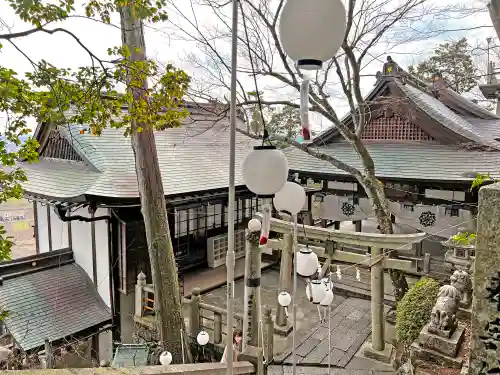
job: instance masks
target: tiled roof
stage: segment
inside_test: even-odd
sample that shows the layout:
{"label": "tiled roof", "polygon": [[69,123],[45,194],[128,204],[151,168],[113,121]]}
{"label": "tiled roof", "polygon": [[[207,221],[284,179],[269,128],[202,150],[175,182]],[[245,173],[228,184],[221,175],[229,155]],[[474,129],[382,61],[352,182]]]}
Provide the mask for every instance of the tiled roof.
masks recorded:
{"label": "tiled roof", "polygon": [[0,304],[1,308],[8,311],[8,316],[5,321],[5,325],[15,341],[24,350],[30,350],[44,345],[44,340],[56,341],[76,334],[87,329],[110,323],[111,313],[97,292],[91,281],[83,269],[75,263],[71,263],[57,267],[45,269],[4,280],[0,288]]}
{"label": "tiled roof", "polygon": [[[85,195],[91,195],[118,198],[138,198],[138,192],[134,158],[130,138],[123,137],[123,130],[106,128],[100,136],[93,136],[87,133],[80,134],[81,127],[71,126],[61,131],[88,164],[56,160],[42,160],[36,164],[30,165],[23,163],[22,168],[26,170],[28,180],[23,186],[27,193],[57,198],[70,198]],[[166,195],[173,195],[228,187],[229,140],[229,127],[227,117],[215,123],[212,117],[199,116],[193,120],[189,118],[183,127],[155,132],[156,146]],[[236,136],[236,185],[244,185],[240,171],[243,158],[259,142],[238,132]]]}
{"label": "tiled roof", "polygon": [[394,80],[393,84],[397,86],[409,99],[413,100],[418,107],[423,110],[436,121],[455,133],[460,135],[469,140],[479,144],[489,146],[500,149],[500,144],[490,139],[484,138],[477,134],[475,127],[465,119],[454,112],[439,100],[425,92],[409,84],[404,84],[398,80]]}
{"label": "tiled roof", "polygon": [[[446,134],[456,141],[450,143],[466,143],[470,142],[496,149],[500,149],[500,144],[495,141],[487,131],[483,131],[484,127],[488,128],[499,121],[498,116],[484,109],[448,88],[442,87],[438,90],[440,95],[439,99],[433,96],[425,83],[415,81],[414,77],[408,75],[408,80],[404,82],[397,76],[387,76],[378,80],[373,89],[364,99],[368,102],[373,102],[382,92],[386,95],[394,95],[408,98],[412,107],[417,108],[429,116],[429,121],[425,121],[425,126],[435,130],[446,138]],[[313,142],[316,146],[329,142],[336,138],[341,137],[336,127],[332,126],[318,135]],[[346,124],[350,123],[350,113],[341,120]],[[470,120],[475,117],[482,122]]]}
{"label": "tiled roof", "polygon": [[[366,147],[374,160],[377,176],[381,178],[412,179],[443,181],[471,181],[472,178],[463,176],[472,172],[491,173],[492,178],[500,178],[500,152],[475,151],[471,150],[465,151],[461,150],[457,147],[426,142],[369,142]],[[345,175],[348,174],[336,168],[326,161],[321,161],[294,147],[289,147],[285,151],[291,169],[296,172],[305,172],[321,174]],[[346,142],[337,142],[317,149],[357,168],[361,168],[361,161],[351,145]]]}

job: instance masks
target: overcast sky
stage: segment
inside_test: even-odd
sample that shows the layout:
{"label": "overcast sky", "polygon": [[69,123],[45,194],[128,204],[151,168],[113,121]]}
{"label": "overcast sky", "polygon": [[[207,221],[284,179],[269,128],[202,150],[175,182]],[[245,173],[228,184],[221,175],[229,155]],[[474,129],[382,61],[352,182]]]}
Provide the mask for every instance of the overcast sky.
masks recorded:
{"label": "overcast sky", "polygon": [[[456,31],[442,33],[426,40],[405,45],[389,52],[405,69],[410,64],[418,63],[422,59],[428,56],[436,46],[444,41],[453,40],[467,35],[470,44],[485,43],[486,38],[495,36],[487,11],[454,21],[440,22],[443,29]],[[49,35],[37,33],[28,37],[16,40],[16,44],[34,61],[44,59],[59,67],[74,68],[90,64],[90,59],[86,52],[69,36],[62,34]],[[201,73],[185,62],[184,55],[197,49],[195,44],[169,37],[168,32],[172,29],[165,25],[156,25],[146,28],[147,55],[162,62],[170,62],[196,76],[200,78]],[[120,32],[118,28],[81,18],[73,18],[61,25],[76,34],[86,46],[90,46],[96,55],[106,57],[106,51],[108,47],[120,45]],[[8,43],[3,43],[4,47],[0,55],[0,64],[13,69],[20,73],[32,70],[28,60],[17,51]],[[14,14],[6,1],[0,1],[0,14],[2,19],[13,32],[27,29],[31,26],[22,23]],[[202,23],[214,23],[214,19],[207,11],[197,15],[198,21]],[[373,74],[380,69],[384,56],[367,68],[365,74]],[[483,1],[463,0],[439,0],[440,2],[457,4],[461,1],[465,4],[478,3],[486,3]],[[374,78],[369,77],[363,80],[364,92],[368,91],[374,82]],[[178,0],[177,4],[182,7],[187,5],[188,0]],[[315,128],[321,127],[321,120],[315,117]],[[180,22],[178,18],[172,13],[171,22]],[[377,52],[384,52],[384,45],[378,46]],[[426,24],[415,24],[415,28],[426,27]],[[9,32],[7,28],[3,26],[1,33]],[[337,106],[342,107],[345,103],[339,102]]]}

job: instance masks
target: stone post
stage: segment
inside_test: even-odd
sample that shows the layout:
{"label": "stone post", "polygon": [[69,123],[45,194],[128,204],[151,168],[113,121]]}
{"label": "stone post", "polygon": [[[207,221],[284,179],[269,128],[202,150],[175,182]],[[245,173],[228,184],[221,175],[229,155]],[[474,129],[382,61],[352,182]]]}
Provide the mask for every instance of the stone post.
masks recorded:
{"label": "stone post", "polygon": [[137,282],[135,288],[135,316],[140,317],[143,315],[143,306],[145,295],[144,289],[143,288],[146,284],[146,276],[142,271],[138,274],[137,278]]}
{"label": "stone post", "polygon": [[190,303],[189,328],[191,337],[197,337],[200,330],[200,311],[199,304],[201,300],[200,293],[201,293],[200,288],[194,288],[192,292]]}
{"label": "stone post", "polygon": [[274,323],[272,317],[272,312],[271,308],[267,307],[264,309],[263,320],[264,350],[264,357],[267,363],[271,362],[274,358],[273,354],[274,348]]}
{"label": "stone post", "polygon": [[384,336],[384,308],[383,304],[384,294],[384,274],[383,261],[379,258],[383,255],[381,249],[376,247],[371,247],[372,261],[376,263],[371,266],[371,301],[372,323],[372,348],[377,351],[383,351],[385,347]]}
{"label": "stone post", "polygon": [[383,252],[381,248],[375,247],[371,247],[371,304],[372,326],[372,338],[371,342],[366,342],[363,348],[363,352],[365,357],[388,363],[390,364],[393,346],[385,343],[384,332],[385,327],[384,310],[384,267]]}
{"label": "stone post", "polygon": [[249,344],[255,346],[259,346],[259,327],[261,318],[260,313],[261,306],[260,295],[261,271],[261,250],[258,242],[254,242],[248,238],[253,237],[254,233],[249,237],[250,232],[247,229],[246,234],[247,239],[246,244],[245,271],[245,287],[244,296],[245,302],[244,306],[243,337],[242,350]]}
{"label": "stone post", "polygon": [[498,334],[500,327],[500,303],[498,298],[500,291],[500,184],[496,183],[481,188],[479,192],[479,209],[477,223],[477,232],[473,284],[472,320],[471,341],[469,356],[470,362],[469,375],[492,373],[500,373],[500,338]]}
{"label": "stone post", "polygon": [[[291,293],[291,284],[293,253],[293,234],[284,234],[283,238],[283,242],[284,248],[281,252],[280,274],[279,285],[279,289],[278,293],[285,291]],[[284,307],[280,306],[278,302],[277,303],[276,325],[279,327],[284,327],[287,332],[284,334],[286,334],[290,331],[286,328],[289,326],[288,321]]]}

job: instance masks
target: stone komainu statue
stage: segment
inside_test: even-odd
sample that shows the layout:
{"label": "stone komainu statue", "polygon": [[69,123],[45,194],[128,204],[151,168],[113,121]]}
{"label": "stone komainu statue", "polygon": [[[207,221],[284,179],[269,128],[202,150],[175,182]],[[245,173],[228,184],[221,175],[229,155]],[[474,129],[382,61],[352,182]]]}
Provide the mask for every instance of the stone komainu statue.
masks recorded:
{"label": "stone komainu statue", "polygon": [[439,291],[437,300],[431,312],[431,319],[428,330],[432,333],[442,336],[449,337],[454,331],[458,324],[456,316],[459,307],[460,297],[460,293],[458,289],[451,285],[443,285]]}
{"label": "stone komainu statue", "polygon": [[450,279],[451,283],[451,286],[455,287],[459,291],[461,296],[460,301],[460,306],[465,307],[465,308],[469,306],[472,298],[472,284],[471,279],[469,275],[466,271],[460,270],[455,270],[453,274]]}

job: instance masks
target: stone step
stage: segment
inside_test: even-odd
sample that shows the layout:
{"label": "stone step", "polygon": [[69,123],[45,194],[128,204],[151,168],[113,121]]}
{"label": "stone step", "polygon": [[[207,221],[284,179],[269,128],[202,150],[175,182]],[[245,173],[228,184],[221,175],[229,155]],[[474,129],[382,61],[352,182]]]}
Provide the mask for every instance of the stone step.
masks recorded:
{"label": "stone step", "polygon": [[[332,367],[329,372],[327,367],[307,366],[297,366],[297,375],[394,375],[397,373],[394,371],[375,371],[371,370],[351,369],[336,368]],[[272,365],[267,367],[268,375],[290,375],[292,372],[292,366],[286,366]]]}

